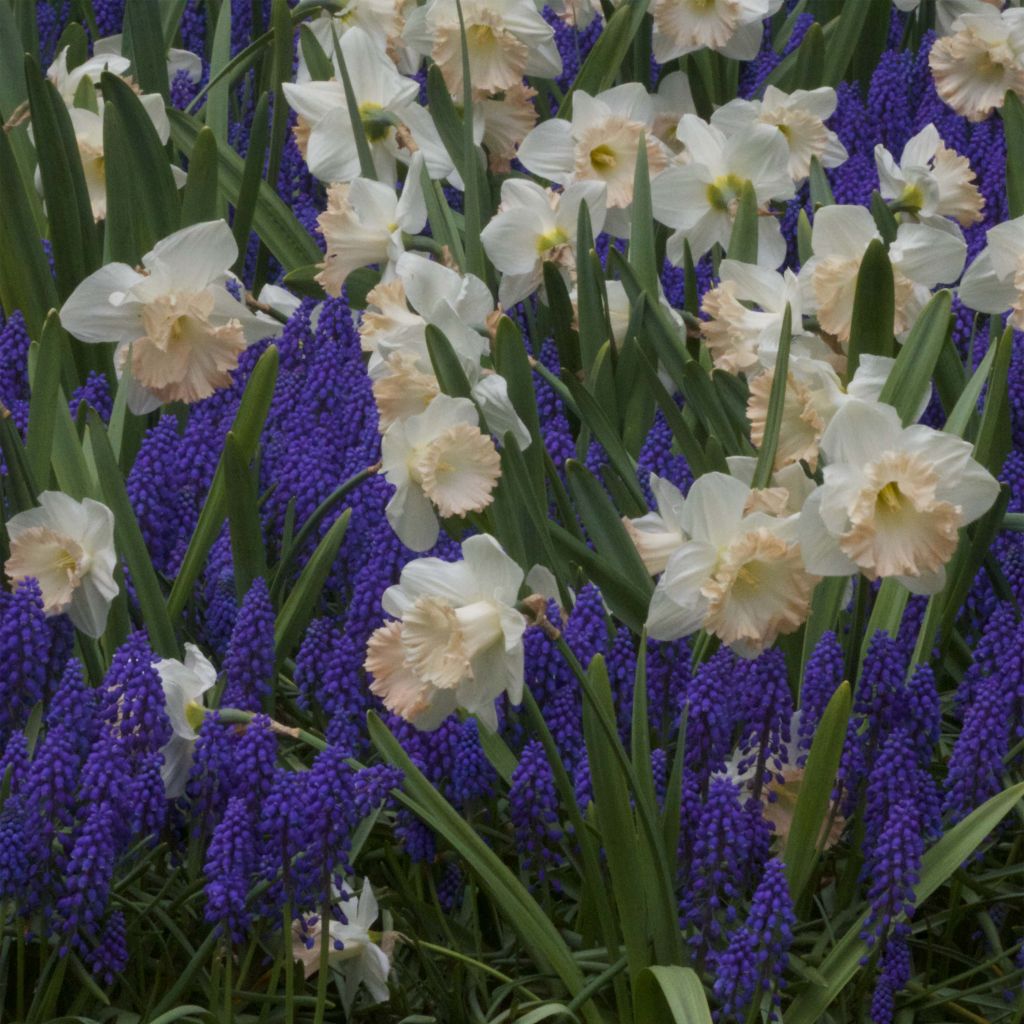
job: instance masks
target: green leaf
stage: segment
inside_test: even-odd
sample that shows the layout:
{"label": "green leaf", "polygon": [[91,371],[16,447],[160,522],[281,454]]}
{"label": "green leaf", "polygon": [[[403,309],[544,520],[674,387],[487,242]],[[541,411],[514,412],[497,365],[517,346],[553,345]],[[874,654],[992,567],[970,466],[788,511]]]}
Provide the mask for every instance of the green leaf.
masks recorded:
{"label": "green leaf", "polygon": [[[268,183],[262,180],[259,185],[258,198],[254,205],[253,227],[266,246],[288,272],[322,260],[322,254],[319,247]],[[220,185],[229,201],[235,204],[238,200],[243,174],[243,160],[229,147],[218,142]],[[201,126],[192,118],[180,111],[168,110],[174,144],[189,157],[192,152]]]}
{"label": "green leaf", "polygon": [[181,216],[181,227],[187,227],[202,222],[219,219],[217,140],[209,127],[204,127],[198,134],[189,163],[188,177],[183,192]]}
{"label": "green leaf", "polygon": [[880,235],[887,246],[892,244],[895,240],[898,232],[898,225],[895,215],[876,189],[871,196],[870,207],[873,218]]}
{"label": "green leaf", "polygon": [[769,486],[774,472],[779,433],[783,416],[786,392],[788,384],[788,365],[790,345],[792,337],[792,310],[787,304],[780,335],[779,347],[774,369],[774,374],[769,399],[764,432],[751,485],[752,488],[765,488]]}
{"label": "green leaf", "polygon": [[543,265],[544,282],[548,308],[550,313],[551,327],[559,358],[559,364],[563,370],[574,375],[578,375],[582,367],[579,336],[574,324],[575,314],[567,286],[558,269],[551,261],[545,261]]}
{"label": "green leaf", "polygon": [[[990,799],[951,829],[923,856],[919,880],[914,889],[917,905],[921,904],[939,888],[974,852],[985,840],[989,833],[1024,796],[1024,783],[1019,783]],[[860,936],[867,921],[867,911],[840,938],[817,970],[827,984],[811,984],[798,994],[785,1014],[786,1024],[816,1024],[825,1018],[825,1011],[849,982],[862,972],[861,961],[870,952]]]}
{"label": "green leaf", "polygon": [[[440,794],[410,759],[398,741],[372,711],[368,713],[368,726],[371,740],[384,759],[404,772],[402,790],[395,796],[449,842],[478,877],[480,883],[490,894],[508,921],[522,937],[526,948],[537,961],[542,970],[554,970],[572,995],[584,986],[584,978],[569,949],[547,914],[491,848],[478,836],[473,828]],[[602,1018],[592,1001],[581,1009],[589,1024],[601,1024]]]}
{"label": "green leaf", "polygon": [[341,545],[351,516],[351,509],[346,509],[328,530],[305,566],[278,615],[275,631],[275,648],[279,662],[289,656],[301,637],[317,609],[320,598]]}
{"label": "green leaf", "polygon": [[832,696],[815,731],[784,851],[784,857],[791,896],[798,907],[804,891],[810,882],[824,842],[833,788],[846,735],[852,700],[850,682],[843,682]]}
{"label": "green leaf", "polygon": [[57,292],[23,186],[23,182],[7,132],[0,129],[0,303],[8,316],[16,310],[21,309],[30,338],[38,338],[45,318],[49,310],[59,305]]}
{"label": "green leaf", "polygon": [[[173,622],[180,618],[195,582],[205,565],[207,556],[223,525],[227,510],[226,473],[222,455],[195,528],[167,601],[167,614]],[[254,456],[273,394],[279,361],[277,348],[271,344],[258,360],[249,379],[231,429],[238,444],[239,455],[247,462]]]}
{"label": "green leaf", "polygon": [[780,76],[773,84],[786,91],[816,88],[823,80],[825,72],[825,37],[820,23],[814,21],[806,31],[796,51],[796,61],[788,72]]}
{"label": "green leaf", "polygon": [[166,103],[171,99],[167,70],[167,55],[160,18],[156,16],[151,0],[126,0],[124,19],[124,54],[131,59],[134,76],[144,93],[160,93]]}
{"label": "green leaf", "polygon": [[649,5],[649,0],[628,0],[609,18],[597,41],[583,62],[570,90],[566,95],[558,111],[558,117],[567,119],[571,117],[572,102],[575,92],[582,91],[592,96],[605,90],[611,86],[624,62],[633,40],[641,26]]}
{"label": "green leaf", "polygon": [[238,257],[234,268],[237,275],[242,273],[246,258],[250,234],[261,195],[261,189],[264,184],[263,173],[270,131],[269,114],[269,93],[263,92],[257,102],[253,117],[249,143],[234,204],[235,209],[232,230],[238,250]]}
{"label": "green leaf", "polygon": [[625,530],[619,513],[613,505],[597,480],[583,465],[574,460],[567,460],[566,473],[576,506],[598,553],[613,567],[619,571],[639,589],[649,595],[653,590],[653,584],[641,558]]}
{"label": "green leaf", "polygon": [[232,549],[236,594],[240,602],[256,578],[267,578],[267,562],[259,510],[257,482],[241,452],[234,434],[228,431],[222,456],[225,475],[229,529]]}
{"label": "green leaf", "polygon": [[38,342],[33,343],[37,350],[32,376],[27,437],[27,454],[34,478],[44,489],[49,479],[56,417],[59,411],[59,403],[63,401],[60,392],[61,359],[69,356],[67,341],[56,312],[51,311],[46,320]]}
{"label": "green leaf", "polygon": [[655,225],[652,206],[646,135],[641,133],[638,143],[634,180],[633,204],[631,211],[631,229],[628,252],[628,259],[636,274],[637,278],[652,302],[660,302],[660,278],[655,246]]}
{"label": "green leaf", "polygon": [[590,214],[588,204],[584,202],[579,204],[577,227],[577,287],[578,331],[582,368],[589,376],[601,349],[610,336],[606,313],[606,299],[600,263],[596,255]]}
{"label": "green leaf", "polygon": [[608,455],[609,462],[622,482],[633,504],[633,508],[623,508],[622,513],[640,515],[646,511],[646,501],[637,481],[635,463],[623,445],[616,430],[606,415],[601,405],[589,391],[570,377],[566,382],[575,401],[581,417]]}
{"label": "green leaf", "polygon": [[47,206],[49,229],[59,294],[65,300],[82,279],[99,266],[100,250],[90,201],[75,135],[65,103],[54,86],[43,77],[34,58],[26,54],[24,63],[40,177]]}
{"label": "green leaf", "polygon": [[1003,121],[1006,145],[1006,190],[1010,218],[1017,218],[1024,214],[1024,105],[1019,97],[1012,90],[1008,90],[1000,113]]}
{"label": "green leaf", "polygon": [[810,163],[809,182],[809,191],[813,209],[817,209],[823,206],[834,205],[835,201],[828,179],[817,156],[813,156]]}
{"label": "green leaf", "polygon": [[852,317],[848,355],[847,380],[851,380],[856,372],[861,354],[892,356],[894,349],[893,327],[895,314],[895,299],[893,271],[883,243],[875,238],[868,246],[862,259],[857,279]]}
{"label": "green leaf", "polygon": [[434,373],[443,392],[454,397],[470,397],[470,385],[460,358],[443,332],[432,324],[428,324],[425,331],[427,348]]}
{"label": "green leaf", "polygon": [[645,887],[639,874],[646,865],[632,810],[628,783],[601,727],[594,700],[602,702],[605,715],[614,720],[614,708],[603,656],[597,654],[591,661],[588,672],[593,700],[585,700],[583,706],[583,723],[598,825],[607,862],[630,974],[634,978],[651,963],[648,945],[648,910],[645,906]]}
{"label": "green leaf", "polygon": [[656,965],[646,969],[636,980],[634,1003],[636,1021],[650,1024],[712,1024],[712,1018],[703,987],[698,976],[692,969],[681,966],[668,966]]}
{"label": "green leaf", "polygon": [[990,345],[984,357],[960,394],[944,426],[943,430],[961,437],[966,437],[970,425],[977,417],[978,403],[990,374],[999,346]]}
{"label": "green leaf", "polygon": [[23,512],[36,506],[36,498],[41,489],[35,481],[24,446],[9,411],[0,404],[0,452],[2,452],[7,471],[0,479],[6,497],[15,513]]}
{"label": "green leaf", "polygon": [[337,32],[332,23],[333,46],[335,62],[340,73],[347,107],[359,161],[361,177],[376,181],[377,173],[362,117]]}
{"label": "green leaf", "polygon": [[[222,3],[218,13],[212,41],[210,64],[210,78],[213,83],[209,86],[204,112],[205,123],[213,133],[216,142],[226,143],[228,138],[228,124],[231,89],[228,77],[218,77],[230,61],[232,3]],[[253,120],[253,131],[257,124],[266,124],[265,116],[261,122]],[[260,101],[266,96],[262,93]]]}
{"label": "green leaf", "polygon": [[651,586],[641,587],[628,576],[611,565],[607,559],[596,553],[568,530],[554,522],[549,522],[548,529],[556,548],[567,558],[582,566],[588,576],[599,588],[611,612],[635,632],[640,633],[646,618],[650,597]]}
{"label": "green leaf", "polygon": [[917,319],[907,338],[901,347],[892,370],[881,391],[879,400],[893,405],[899,413],[904,425],[909,425],[913,420],[923,398],[929,394],[932,375],[943,346],[951,343],[951,326],[950,315],[952,296],[950,291],[942,290],[934,295]]}
{"label": "green leaf", "polygon": [[[137,224],[135,241],[138,250],[132,258],[119,257],[133,266],[160,240],[177,230],[180,222],[179,200],[167,153],[146,110],[137,95],[120,77],[104,71],[100,80],[106,105],[104,113],[104,149],[107,154],[107,180],[108,232],[111,208],[121,208],[124,216]],[[110,164],[120,164],[124,175],[120,184],[127,187],[125,191],[111,189]],[[112,107],[118,114],[112,125],[106,121]]]}
{"label": "green leaf", "polygon": [[309,24],[301,24],[300,29],[300,48],[312,81],[325,81],[331,79],[334,74],[333,66],[330,59],[318,41]]}
{"label": "green leaf", "polygon": [[98,415],[92,409],[88,416],[88,438],[106,503],[114,515],[117,546],[127,562],[141,613],[141,617],[150,638],[154,651],[166,658],[180,657],[180,650],[154,567],[136,518],[104,426]]}
{"label": "green leaf", "polygon": [[758,238],[758,205],[752,183],[745,180],[740,193],[737,210],[732,229],[728,249],[728,258],[750,264],[757,264]]}
{"label": "green leaf", "polygon": [[543,497],[545,493],[544,484],[543,443],[531,369],[520,331],[514,322],[504,315],[498,321],[494,344],[494,368],[505,378],[511,403],[530,435],[531,443],[523,454],[525,464],[529,471],[535,491]]}
{"label": "green leaf", "polygon": [[861,33],[875,0],[858,0],[858,2],[843,4],[827,44],[824,63],[824,73],[821,79],[815,82],[815,86],[837,86],[842,79],[857,49]]}
{"label": "green leaf", "polygon": [[1008,327],[999,340],[988,383],[984,408],[975,445],[974,457],[994,475],[998,474],[1012,445],[1012,433],[1008,389],[1008,380],[1013,344],[1013,331]]}

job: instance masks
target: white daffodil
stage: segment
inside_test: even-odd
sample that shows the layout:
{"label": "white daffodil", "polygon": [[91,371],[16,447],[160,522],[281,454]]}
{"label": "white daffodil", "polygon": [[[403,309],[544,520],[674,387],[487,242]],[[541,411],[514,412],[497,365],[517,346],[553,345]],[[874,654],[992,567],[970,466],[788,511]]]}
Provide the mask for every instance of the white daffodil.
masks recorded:
{"label": "white daffodil", "polygon": [[[936,35],[940,37],[949,34],[955,22],[961,15],[970,14],[985,13],[987,8],[993,7],[999,9],[1002,5],[1002,0],[926,0],[926,7],[934,10]],[[903,12],[912,12],[918,10],[923,0],[893,0],[894,7]]]}
{"label": "white daffodil", "polygon": [[821,447],[827,459],[823,485],[807,500],[801,513],[799,536],[807,568],[823,576],[843,576],[859,570],[870,579],[894,577],[915,594],[933,594],[944,586],[946,565],[958,546],[958,530],[986,513],[1000,490],[997,482],[972,456],[972,446],[960,438],[917,424],[904,428],[895,409],[883,404],[851,400],[840,408],[822,437]]}
{"label": "white daffodil", "polygon": [[250,342],[281,332],[278,322],[252,314],[225,289],[238,250],[230,229],[224,221],[210,221],[179,230],[158,243],[143,259],[144,274],[120,262],[106,265],[81,282],[60,310],[63,326],[79,340],[91,343],[116,342],[115,367],[127,383],[129,408],[140,415],[170,401],[196,402],[231,383],[230,373],[237,365],[239,355]]}
{"label": "white daffodil", "polygon": [[836,134],[825,127],[824,122],[834,113],[837,101],[835,90],[830,87],[823,87],[812,90],[796,90],[790,95],[768,84],[761,100],[734,99],[715,111],[711,118],[711,124],[719,128],[728,136],[741,135],[754,124],[764,124],[775,128],[782,136],[789,150],[788,172],[797,184],[808,176],[812,158],[817,157],[823,167],[837,167],[848,159],[848,153]]}
{"label": "white daffodil", "polygon": [[107,506],[88,498],[80,502],[60,492],[46,491],[39,495],[39,507],[16,514],[6,521],[11,553],[5,565],[6,576],[16,585],[32,577],[38,582],[46,616],[67,613],[72,623],[85,634],[98,639],[105,630],[110,605],[119,591],[113,576],[117,560],[113,540],[114,516]]}
{"label": "white daffodil", "polygon": [[[177,74],[184,72],[192,84],[198,83],[203,75],[202,59],[196,54],[188,50],[173,48],[167,50],[167,69],[168,79],[172,83]],[[102,57],[115,58],[124,62],[124,70],[129,66],[129,62],[121,56],[123,51],[123,35],[117,34],[97,40],[94,46],[94,60]],[[107,69],[119,74],[123,73],[110,65]]]}
{"label": "white daffodil", "polygon": [[[706,123],[695,115],[687,114],[680,121],[676,134],[691,162],[665,170],[652,182],[652,204],[655,218],[675,230],[667,242],[666,256],[676,265],[683,264],[684,242],[688,241],[694,261],[708,252],[716,242],[727,248],[741,191],[748,182],[752,186],[759,206],[764,208],[771,199],[785,200],[794,196],[794,186],[788,170],[789,152],[783,134],[767,125],[755,124],[741,134],[728,138],[717,128]],[[777,218],[762,215],[758,220],[758,264],[775,268],[784,261],[786,249]]]}
{"label": "white daffodil", "polygon": [[131,63],[129,59],[121,55],[120,51],[104,50],[101,46],[102,40],[97,43],[94,55],[72,69],[68,69],[69,46],[63,47],[47,70],[46,76],[55,87],[68,107],[72,105],[81,82],[87,78],[94,86],[99,84],[102,73],[106,71],[122,77],[129,70]]}
{"label": "white daffodil", "polygon": [[325,241],[325,262],[316,280],[330,296],[339,296],[346,278],[355,269],[373,264],[381,264],[384,281],[393,277],[395,263],[404,250],[402,234],[419,234],[426,225],[427,215],[420,177],[423,161],[421,154],[415,154],[400,198],[392,185],[363,178],[330,186],[327,196],[328,207],[317,219]]}
{"label": "white daffodil", "polygon": [[596,17],[603,18],[603,13],[599,0],[556,0],[547,5],[556,13],[561,20],[577,29],[586,29]]}
{"label": "white daffodil", "polygon": [[720,283],[705,294],[701,306],[708,319],[701,322],[701,331],[716,366],[731,373],[749,373],[764,365],[767,354],[777,351],[787,306],[791,309],[791,323],[794,334],[791,352],[806,352],[824,359],[828,350],[818,337],[803,332],[803,302],[798,277],[788,268],[783,273],[725,258],[719,266]]}
{"label": "white daffodil", "polygon": [[543,284],[543,267],[546,262],[554,263],[569,285],[575,276],[576,258],[575,249],[578,213],[581,202],[587,203],[595,236],[603,229],[606,189],[603,183],[594,181],[577,182],[559,194],[524,179],[508,179],[502,184],[500,208],[482,232],[481,239],[489,259],[503,275],[499,290],[500,305],[507,309],[533,294]]}
{"label": "white daffodil", "polygon": [[686,114],[697,114],[688,77],[685,72],[676,71],[668,74],[659,82],[657,92],[651,97],[654,113],[652,129],[655,136],[663,142],[671,152],[678,153],[681,149],[681,144],[675,134],[681,118]]}
{"label": "white daffodil", "polygon": [[996,6],[986,5],[985,9],[961,15],[952,24],[952,34],[935,40],[929,55],[929,63],[938,96],[958,113],[973,121],[984,120],[993,110],[1003,107],[1006,91],[1024,95],[1024,10],[1015,7],[1000,12]]}
{"label": "white daffodil", "polygon": [[706,48],[714,50],[736,60],[752,60],[757,56],[762,40],[762,22],[781,8],[782,0],[656,0],[652,7],[653,23],[653,54],[656,62],[663,64],[689,53]]}
{"label": "white daffodil", "polygon": [[[414,106],[419,89],[416,82],[399,74],[394,65],[365,31],[355,26],[342,36],[338,44],[345,62],[362,125],[373,159],[378,179],[392,185],[395,181],[399,147],[397,128],[406,109]],[[300,117],[295,130],[298,144],[312,174],[324,182],[350,182],[361,173],[355,134],[339,69],[335,68],[335,77],[327,81],[311,81],[301,84],[283,83],[285,99]]]}
{"label": "white daffodil", "polygon": [[517,84],[505,90],[501,97],[480,99],[474,102],[474,124],[482,123],[481,141],[487,150],[489,168],[496,173],[510,173],[511,162],[516,156],[518,148],[537,122],[537,111],[533,102],[537,94],[533,87]]}
{"label": "white daffodil", "polygon": [[566,187],[578,181],[597,181],[606,184],[608,213],[605,230],[622,237],[628,236],[629,220],[626,212],[632,203],[636,162],[641,139],[645,138],[649,171],[652,178],[668,165],[668,152],[654,134],[654,106],[651,98],[640,83],[627,83],[593,96],[581,90],[574,93],[571,122],[556,117],[542,122],[527,135],[519,149],[518,159],[532,173]]}
{"label": "white daffodil", "polygon": [[656,509],[638,518],[623,517],[623,524],[648,572],[654,577],[663,572],[669,559],[686,541],[682,513],[685,501],[684,496],[674,484],[652,473],[649,478],[650,487],[655,499]]}
{"label": "white daffodil", "polygon": [[[709,473],[698,478],[679,508],[676,496],[667,490],[658,495],[660,515],[666,524],[678,529],[682,542],[668,557],[651,601],[647,622],[648,636],[660,640],[678,639],[703,627],[743,657],[754,657],[783,634],[795,631],[806,618],[816,579],[805,569],[796,535],[797,517],[777,518],[761,510],[760,494],[743,482],[721,473]],[[657,565],[666,556],[670,530],[657,531],[651,519],[642,528],[633,523],[634,536],[640,535],[647,550],[647,565]],[[668,498],[669,511],[662,507]]]}
{"label": "white daffodil", "polygon": [[[413,75],[419,70],[422,58],[408,47],[402,44],[401,37],[407,12],[415,6],[415,0],[349,0],[338,14],[324,9],[306,23],[324,54],[329,58],[333,57],[335,37],[340,38],[353,28],[358,28],[372,39],[381,53],[387,53],[402,74]],[[296,80],[299,85],[310,81],[311,76],[300,46]]]}
{"label": "white daffodil", "polygon": [[[521,84],[525,75],[554,79],[561,73],[562,65],[552,29],[540,15],[532,0],[504,0],[498,4],[484,0],[462,0],[461,9],[467,47],[470,78],[475,98],[491,95]],[[463,90],[463,58],[458,4],[453,0],[429,0],[425,5],[412,9],[407,16],[403,36],[404,42],[418,53],[428,56],[439,66],[451,95],[461,99]]]}
{"label": "white daffodil", "polygon": [[[79,152],[93,216],[96,221],[105,220],[107,205],[103,120],[104,105],[100,102],[99,113],[81,107],[69,107],[68,112]],[[139,97],[154,126],[161,143],[166,143],[170,135],[170,127],[162,97],[158,94],[146,94]],[[185,182],[185,173],[173,164],[171,168],[176,185],[180,188]],[[37,192],[43,193],[41,172],[37,166],[34,179]]]}
{"label": "white daffodil", "polygon": [[183,794],[191,767],[194,749],[205,712],[202,696],[216,684],[217,670],[194,644],[186,643],[184,662],[172,659],[161,659],[154,666],[160,676],[165,698],[165,708],[173,730],[172,737],[161,750],[163,757],[161,775],[167,799],[175,799]]}
{"label": "white daffodil", "polygon": [[[813,472],[817,467],[820,442],[826,428],[843,404],[850,400],[877,401],[896,361],[892,358],[866,354],[861,356],[854,378],[844,387],[832,365],[821,360],[796,357],[790,359],[775,461],[776,469],[804,460]],[[751,441],[759,448],[763,442],[771,391],[775,377],[774,367],[770,367],[751,381],[746,414],[751,425]],[[930,386],[922,389],[914,419],[922,415],[930,397]]]}
{"label": "white daffodil", "polygon": [[[369,879],[365,879],[360,896],[351,895],[336,902],[345,923],[335,918],[330,919],[328,930],[329,937],[328,964],[332,971],[340,973],[344,979],[341,1002],[347,1017],[360,987],[365,987],[373,1004],[387,1002],[389,998],[388,978],[391,968],[390,957],[370,936],[370,930],[379,915],[379,907]],[[311,978],[320,968],[323,936],[322,923],[318,916],[311,923],[308,915],[293,922],[293,959],[302,963],[305,978]]]}
{"label": "white daffodil", "polygon": [[896,203],[903,209],[927,221],[939,217],[951,217],[965,227],[982,220],[985,201],[975,182],[975,175],[968,160],[945,146],[934,124],[930,123],[904,145],[899,164],[880,143],[874,150],[882,197]]}
{"label": "white daffodil", "polygon": [[486,285],[473,275],[463,275],[416,254],[404,253],[396,263],[396,280],[376,286],[367,296],[369,307],[359,326],[363,349],[370,354],[368,367],[383,433],[395,422],[422,412],[440,390],[432,367],[426,341],[426,326],[433,325],[445,334],[461,364],[470,387],[470,395],[483,412],[489,428],[502,436],[511,430],[521,450],[528,447],[532,438],[512,405],[504,378],[480,365],[489,350],[488,326],[494,314],[493,301]]}
{"label": "white daffodil", "polygon": [[964,274],[959,290],[960,301],[967,306],[982,313],[999,314],[1010,311],[1009,323],[1018,330],[1024,330],[1024,216],[997,225],[988,231],[986,248],[979,254]]}
{"label": "white daffodil", "polygon": [[505,692],[514,705],[522,702],[525,617],[515,607],[525,574],[490,535],[483,534],[471,537],[462,544],[463,561],[451,563],[434,558],[417,559],[404,566],[398,585],[387,588],[382,599],[383,610],[396,619],[379,628],[370,638],[365,666],[374,679],[371,688],[389,710],[422,729],[435,729],[458,706],[475,715],[490,730],[498,728],[494,701]]}
{"label": "white daffodil", "polygon": [[500,459],[491,438],[480,430],[477,409],[469,399],[437,394],[422,413],[392,423],[383,436],[381,451],[382,470],[386,479],[397,488],[385,510],[388,521],[403,544],[415,551],[425,551],[436,543],[439,532],[438,517],[462,516],[471,511],[481,511],[492,502],[494,489],[501,474]]}
{"label": "white daffodil", "polygon": [[[807,498],[817,487],[816,482],[806,474],[802,466],[796,462],[774,470],[768,487],[751,490],[745,506],[745,512],[761,511],[777,517],[789,517],[798,514]],[[757,461],[753,456],[730,456],[726,459],[730,476],[752,487]]]}
{"label": "white daffodil", "polygon": [[[849,339],[857,279],[864,253],[872,241],[881,238],[871,214],[863,206],[824,206],[816,213],[812,233],[813,256],[801,267],[800,278],[807,306],[816,313],[823,330],[845,343]],[[952,222],[941,220],[934,224],[902,223],[888,253],[894,276],[895,300],[894,333],[901,336],[912,326],[936,285],[957,281],[962,270],[967,247],[958,228]]]}

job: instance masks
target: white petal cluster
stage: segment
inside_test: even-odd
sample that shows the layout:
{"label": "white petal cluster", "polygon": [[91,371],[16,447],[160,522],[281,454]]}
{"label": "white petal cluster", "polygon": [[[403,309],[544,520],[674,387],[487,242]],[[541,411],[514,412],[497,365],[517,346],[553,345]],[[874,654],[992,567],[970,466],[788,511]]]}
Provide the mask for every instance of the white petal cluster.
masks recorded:
{"label": "white petal cluster", "polygon": [[399,583],[384,592],[382,608],[395,619],[381,627],[370,637],[365,666],[374,679],[371,688],[389,710],[424,730],[434,729],[458,707],[476,715],[489,730],[497,729],[496,699],[505,692],[514,705],[522,700],[525,617],[515,606],[525,574],[492,537],[481,535],[469,538],[462,545],[463,561],[451,563],[434,558],[417,559],[404,566]]}
{"label": "white petal cluster", "polygon": [[[68,69],[69,47],[63,47],[47,71],[47,77],[54,85],[67,106],[81,161],[93,216],[97,222],[105,220],[107,212],[106,179],[103,125],[105,102],[96,89],[104,70],[122,77],[130,67],[130,61],[120,54],[120,35],[97,41],[94,48],[94,55],[73,69]],[[162,97],[157,94],[139,94],[139,99],[151,121],[161,143],[167,143],[170,136],[170,125]],[[195,64],[199,59],[188,51],[170,50],[168,69],[185,70],[190,76],[196,72]],[[185,181],[185,174],[173,164],[171,169],[177,185],[181,187]],[[42,176],[38,167],[35,174],[35,187],[42,194]],[[78,103],[83,86],[88,94],[88,102]]]}
{"label": "white petal cluster", "polygon": [[80,283],[60,310],[61,321],[68,332],[85,343],[116,342],[115,367],[127,384],[129,408],[140,415],[171,401],[196,402],[229,385],[241,351],[251,342],[280,333],[280,323],[251,312],[226,289],[238,251],[231,230],[224,221],[209,221],[181,229],[164,239],[142,258],[143,273],[122,263],[109,263]]}
{"label": "white petal cluster", "polygon": [[160,676],[165,698],[165,708],[173,730],[171,738],[161,750],[162,758],[161,775],[168,800],[183,795],[192,763],[194,749],[204,715],[203,696],[216,684],[217,670],[194,644],[185,643],[185,660],[165,659],[157,661],[154,666]]}
{"label": "white petal cluster", "polygon": [[800,520],[801,547],[808,568],[819,575],[840,576],[859,571],[870,579],[895,577],[914,593],[931,594],[943,588],[946,564],[957,548],[959,529],[983,515],[996,499],[999,483],[972,458],[972,445],[957,437],[919,424],[903,427],[894,408],[877,402],[847,401],[835,416],[820,441],[827,462],[822,485],[805,501]]}
{"label": "white petal cluster", "polygon": [[1000,12],[998,3],[973,6],[953,21],[950,34],[936,40],[929,54],[929,63],[938,95],[958,113],[973,121],[983,120],[995,110],[1002,108],[1007,90],[1024,97],[1024,10],[1013,6]]}
{"label": "white petal cluster", "polygon": [[[675,136],[683,146],[686,162],[666,169],[652,183],[652,201],[655,218],[674,230],[667,242],[667,257],[677,265],[682,265],[687,242],[695,262],[717,243],[727,250],[741,194],[748,183],[762,209],[772,200],[784,200],[793,197],[794,185],[788,169],[789,151],[784,135],[774,127],[755,121],[737,134],[728,136],[721,130],[688,113],[680,121]],[[758,264],[776,268],[785,258],[785,245],[777,219],[772,216],[758,217]]]}
{"label": "white petal cluster", "polygon": [[901,209],[916,215],[924,222],[948,216],[965,228],[983,218],[984,199],[975,183],[975,176],[967,159],[945,146],[934,124],[929,123],[905,145],[898,164],[880,143],[874,148],[882,198],[892,201]]}
{"label": "white petal cluster", "polygon": [[99,638],[105,630],[110,605],[120,590],[113,576],[117,560],[114,545],[114,515],[107,506],[88,498],[80,502],[61,492],[47,491],[39,494],[39,507],[13,515],[6,524],[11,553],[5,565],[6,575],[15,586],[31,578],[36,580],[40,588],[45,615],[67,614],[76,627],[88,636]]}
{"label": "white petal cluster", "polygon": [[380,430],[385,433],[394,423],[423,412],[440,390],[432,366],[426,340],[427,326],[437,327],[450,342],[470,386],[471,397],[484,414],[490,429],[502,436],[511,431],[522,450],[529,446],[531,438],[509,399],[505,378],[481,365],[489,350],[488,328],[494,314],[493,301],[487,285],[472,275],[463,275],[415,253],[403,253],[396,262],[394,280],[376,286],[368,295],[369,306],[359,325],[363,349],[370,354],[368,369],[378,410]]}
{"label": "white petal cluster", "polygon": [[798,515],[775,513],[774,509],[784,509],[790,495],[753,490],[740,479],[721,473],[708,473],[698,478],[685,498],[668,481],[653,481],[659,510],[626,525],[649,571],[662,571],[650,604],[646,631],[652,639],[673,640],[703,628],[744,657],[754,657],[783,634],[794,632],[805,621],[816,579],[804,566],[797,529]]}
{"label": "white petal cluster", "polygon": [[656,0],[652,6],[653,24],[653,53],[656,61],[664,63],[701,49],[711,49],[736,60],[751,60],[759,53],[762,37],[762,23],[782,6],[782,0]]}
{"label": "white petal cluster", "polygon": [[959,297],[966,306],[983,313],[1000,314],[1010,311],[1009,323],[1018,330],[1024,329],[1024,216],[997,225],[988,231],[986,247],[973,262],[963,276],[959,290]]}

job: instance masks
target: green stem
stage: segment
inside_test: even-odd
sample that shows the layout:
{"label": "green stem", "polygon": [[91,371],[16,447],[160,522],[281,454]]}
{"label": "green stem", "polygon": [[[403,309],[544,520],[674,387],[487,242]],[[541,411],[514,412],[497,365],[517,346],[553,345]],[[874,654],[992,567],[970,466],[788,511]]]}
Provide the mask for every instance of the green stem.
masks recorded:
{"label": "green stem", "polygon": [[285,1008],[284,1018],[285,1024],[294,1024],[294,993],[295,982],[291,947],[292,939],[292,916],[290,902],[286,902],[282,908],[283,968],[285,979]]}
{"label": "green stem", "polygon": [[323,1024],[326,1006],[327,988],[329,977],[329,956],[331,943],[330,936],[330,902],[326,900],[321,904],[320,915],[320,943],[316,1003],[314,1019],[314,1024]]}
{"label": "green stem", "polygon": [[232,979],[233,957],[233,951],[229,940],[225,945],[224,1004],[224,1019],[227,1024],[232,1024],[233,1018],[233,983]]}

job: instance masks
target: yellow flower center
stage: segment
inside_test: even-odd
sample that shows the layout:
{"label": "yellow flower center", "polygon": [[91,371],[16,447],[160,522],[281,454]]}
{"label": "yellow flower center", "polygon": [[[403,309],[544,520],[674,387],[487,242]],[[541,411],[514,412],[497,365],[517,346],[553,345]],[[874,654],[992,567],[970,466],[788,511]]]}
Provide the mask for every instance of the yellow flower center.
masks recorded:
{"label": "yellow flower center", "polygon": [[709,204],[713,209],[723,212],[730,212],[737,199],[745,181],[737,175],[731,173],[716,178],[712,183],[708,185],[706,193]]}
{"label": "yellow flower center", "polygon": [[189,701],[186,706],[185,711],[185,716],[186,720],[193,730],[198,731],[203,722],[206,711],[202,704],[196,701]]}
{"label": "yellow flower center", "polygon": [[556,228],[542,235],[537,238],[536,246],[538,254],[542,255],[558,246],[568,243],[568,234],[561,228]]}
{"label": "yellow flower center", "polygon": [[593,148],[590,152],[590,161],[594,170],[598,172],[603,172],[613,170],[617,163],[617,158],[613,149],[606,144],[601,144]]}
{"label": "yellow flower center", "polygon": [[924,194],[919,185],[909,184],[904,187],[897,204],[911,212],[919,211],[924,206]]}
{"label": "yellow flower center", "polygon": [[377,142],[384,139],[393,126],[389,116],[381,105],[373,102],[365,102],[359,105],[360,118],[367,138],[370,142]]}

